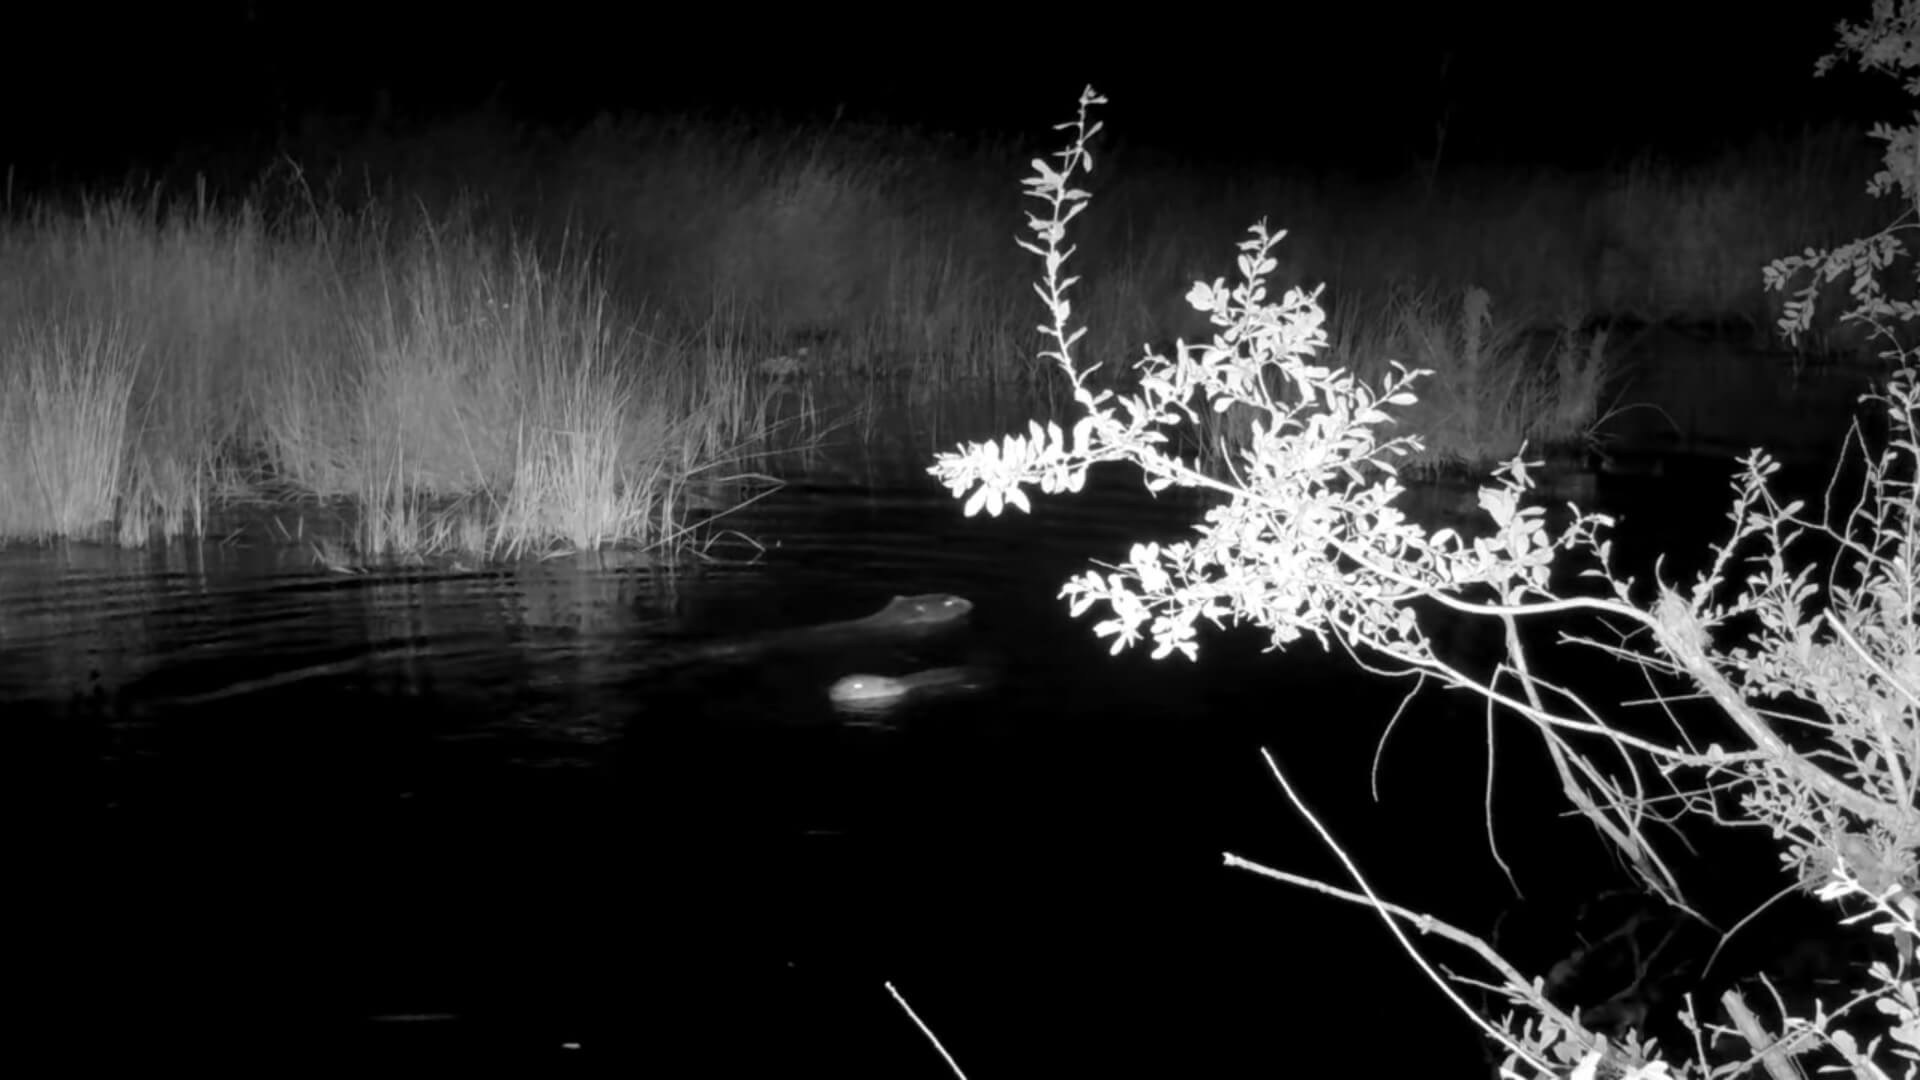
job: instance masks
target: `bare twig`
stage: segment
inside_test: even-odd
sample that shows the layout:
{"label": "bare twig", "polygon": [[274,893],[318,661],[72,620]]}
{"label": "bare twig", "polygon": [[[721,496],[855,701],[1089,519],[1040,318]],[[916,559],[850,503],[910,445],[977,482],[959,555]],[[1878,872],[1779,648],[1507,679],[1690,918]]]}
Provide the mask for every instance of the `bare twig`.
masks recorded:
{"label": "bare twig", "polygon": [[887,981],[883,985],[933,1045],[959,1080],[967,1080],[952,1057],[931,1030],[921,1019],[891,982]]}
{"label": "bare twig", "polygon": [[1495,1040],[1545,1073],[1551,1066],[1503,1030],[1479,1015],[1420,953],[1395,919],[1410,921],[1424,933],[1434,933],[1476,952],[1542,1013],[1562,1023],[1568,1031],[1579,1031],[1579,1025],[1530,989],[1530,983],[1481,939],[1431,916],[1419,914],[1381,899],[1370,887],[1356,865],[1289,784],[1269,751],[1263,749],[1260,754],[1288,799],[1324,841],[1362,891],[1363,895],[1258,864],[1229,853],[1224,856],[1226,864],[1373,908],[1418,967],[1434,982],[1454,1005]]}

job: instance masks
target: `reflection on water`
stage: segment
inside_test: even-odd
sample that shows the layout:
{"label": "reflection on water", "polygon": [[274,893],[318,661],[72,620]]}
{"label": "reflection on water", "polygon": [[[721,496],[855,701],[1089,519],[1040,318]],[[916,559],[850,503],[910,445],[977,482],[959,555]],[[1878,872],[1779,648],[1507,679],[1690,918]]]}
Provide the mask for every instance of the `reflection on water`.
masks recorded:
{"label": "reflection on water", "polygon": [[1853,415],[1865,415],[1870,427],[1878,424],[1878,409],[1860,410],[1856,401],[1886,375],[1880,362],[1850,362],[1810,368],[1788,356],[1757,351],[1729,342],[1655,330],[1640,335],[1622,360],[1621,381],[1602,429],[1627,459],[1652,463],[1662,456],[1680,454],[1724,460],[1743,455],[1756,446],[1764,446],[1777,460],[1823,469],[1834,461]]}
{"label": "reflection on water", "polygon": [[[301,565],[297,554],[218,545],[146,554],[82,547],[0,551],[0,693],[23,782],[60,853],[41,876],[55,903],[42,1009],[52,1032],[121,1031],[124,1045],[75,1040],[84,1051],[280,1063],[293,1054],[450,1062],[568,1054],[641,1066],[699,1059],[701,1076],[832,1063],[833,1075],[941,1076],[945,1069],[880,988],[894,979],[973,1076],[1163,1071],[1216,1075],[1299,1062],[1304,1035],[1404,1008],[1432,1025],[1404,1049],[1405,1061],[1479,1063],[1471,1032],[1423,994],[1371,915],[1221,870],[1222,850],[1333,878],[1339,874],[1264,777],[1255,749],[1270,746],[1386,895],[1475,927],[1476,902],[1503,889],[1480,821],[1483,720],[1442,699],[1405,718],[1378,763],[1381,802],[1368,797],[1377,740],[1404,687],[1367,679],[1309,647],[1275,657],[1252,632],[1209,637],[1201,665],[1113,656],[1055,597],[1088,558],[1121,559],[1132,541],[1181,537],[1194,512],[1120,475],[1079,497],[1036,500],[1036,513],[970,521],[932,484],[879,491],[794,484],[728,523],[765,549],[722,545],[674,570],[603,557],[526,563],[475,574],[412,570],[344,576]],[[710,664],[700,643],[865,615],[897,594],[956,592],[976,604],[966,628],[931,640]],[[1694,477],[1584,479],[1568,488],[1660,522],[1642,550],[1686,545],[1717,524],[1725,467]],[[863,724],[834,709],[828,689],[853,672],[893,677],[949,668],[991,676]],[[1499,825],[1510,858],[1551,835],[1558,851],[1598,852],[1583,828],[1559,822],[1550,778],[1503,774]],[[1419,516],[1459,515],[1470,493],[1431,487]],[[1709,508],[1698,523],[1675,518],[1672,504]]]}

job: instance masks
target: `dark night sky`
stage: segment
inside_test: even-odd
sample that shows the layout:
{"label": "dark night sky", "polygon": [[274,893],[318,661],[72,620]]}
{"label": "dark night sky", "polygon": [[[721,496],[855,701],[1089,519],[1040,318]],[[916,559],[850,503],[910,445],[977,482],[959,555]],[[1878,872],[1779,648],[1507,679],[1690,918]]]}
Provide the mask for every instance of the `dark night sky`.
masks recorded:
{"label": "dark night sky", "polygon": [[[96,6],[12,23],[11,63],[0,65],[7,160],[104,162],[270,131],[281,101],[294,116],[313,107],[364,113],[384,86],[401,116],[416,118],[494,100],[523,119],[574,122],[599,112],[710,106],[821,116],[844,104],[850,113],[966,130],[987,128],[1033,134],[1069,114],[1077,90],[1089,80],[1114,100],[1107,117],[1113,135],[1146,143],[1249,147],[1270,157],[1366,157],[1403,157],[1450,104],[1454,151],[1508,159],[1565,159],[1648,144],[1675,148],[1737,135],[1761,125],[1838,117],[1898,118],[1899,98],[1858,75],[1814,81],[1810,63],[1832,45],[1835,19],[1865,17],[1869,0],[1798,5],[1758,18],[1759,4],[1695,0],[1411,6],[1286,0],[1250,9],[1168,4],[1145,16],[1083,17],[1079,26],[1034,4],[1018,19],[979,5],[849,9],[791,6],[772,16],[731,5],[533,3],[490,14],[483,5],[343,2],[321,5],[231,0],[192,7],[193,15]],[[1036,60],[1034,42],[1052,39],[1058,56]]]}

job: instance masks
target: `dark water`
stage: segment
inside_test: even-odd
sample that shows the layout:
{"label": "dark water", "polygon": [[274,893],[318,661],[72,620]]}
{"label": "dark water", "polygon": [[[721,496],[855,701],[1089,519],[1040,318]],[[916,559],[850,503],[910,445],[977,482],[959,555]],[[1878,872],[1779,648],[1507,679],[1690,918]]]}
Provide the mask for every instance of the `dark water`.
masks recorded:
{"label": "dark water", "polygon": [[[37,912],[16,918],[33,996],[28,1029],[63,1056],[275,1068],[295,1062],[493,1064],[661,1075],[945,1076],[948,1070],[883,987],[894,983],[971,1076],[1285,1074],[1303,1067],[1385,1075],[1484,1075],[1474,1032],[1418,974],[1371,912],[1221,867],[1225,851],[1347,886],[1343,873],[1268,777],[1257,751],[1268,747],[1383,895],[1485,934],[1513,899],[1489,851],[1483,815],[1486,720],[1472,705],[1430,692],[1401,720],[1379,761],[1379,801],[1368,793],[1377,743],[1406,687],[1366,677],[1310,644],[1269,655],[1256,631],[1209,635],[1199,665],[1109,653],[1055,595],[1088,558],[1122,559],[1131,541],[1181,535],[1192,509],[1148,498],[1124,475],[1083,496],[1039,501],[1035,515],[966,520],[939,489],[787,488],[728,523],[767,550],[725,540],[676,572],[583,558],[471,573],[327,574],[289,552],[217,546],[143,556],[88,548],[0,551],[0,680],[18,822],[32,839],[13,876]],[[1506,726],[1494,812],[1500,842],[1532,896],[1572,896],[1618,879],[1586,826],[1566,823],[1531,735]],[[797,655],[748,666],[702,663],[696,643],[868,614],[896,593],[957,592],[976,604],[965,631],[908,647]],[[1588,479],[1587,491],[1627,515],[1627,557],[1698,547],[1720,525],[1727,463],[1694,460],[1653,477]],[[898,673],[959,662],[999,672],[992,689],[858,724],[831,709],[825,689],[850,670]]]}

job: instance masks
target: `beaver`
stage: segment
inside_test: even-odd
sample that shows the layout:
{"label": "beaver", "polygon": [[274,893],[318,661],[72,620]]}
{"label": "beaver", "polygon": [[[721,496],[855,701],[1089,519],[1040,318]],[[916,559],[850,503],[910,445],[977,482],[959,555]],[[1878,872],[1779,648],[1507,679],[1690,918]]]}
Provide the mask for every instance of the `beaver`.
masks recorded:
{"label": "beaver", "polygon": [[829,698],[837,708],[854,712],[875,712],[887,710],[909,702],[983,689],[991,685],[994,676],[988,669],[972,666],[929,669],[902,676],[889,676],[864,673],[844,676],[829,688]]}
{"label": "beaver", "polygon": [[974,606],[965,598],[950,594],[926,594],[894,597],[879,611],[861,618],[778,631],[701,645],[695,658],[710,661],[736,661],[757,659],[772,654],[831,650],[872,643],[911,640],[927,637],[963,624]]}

